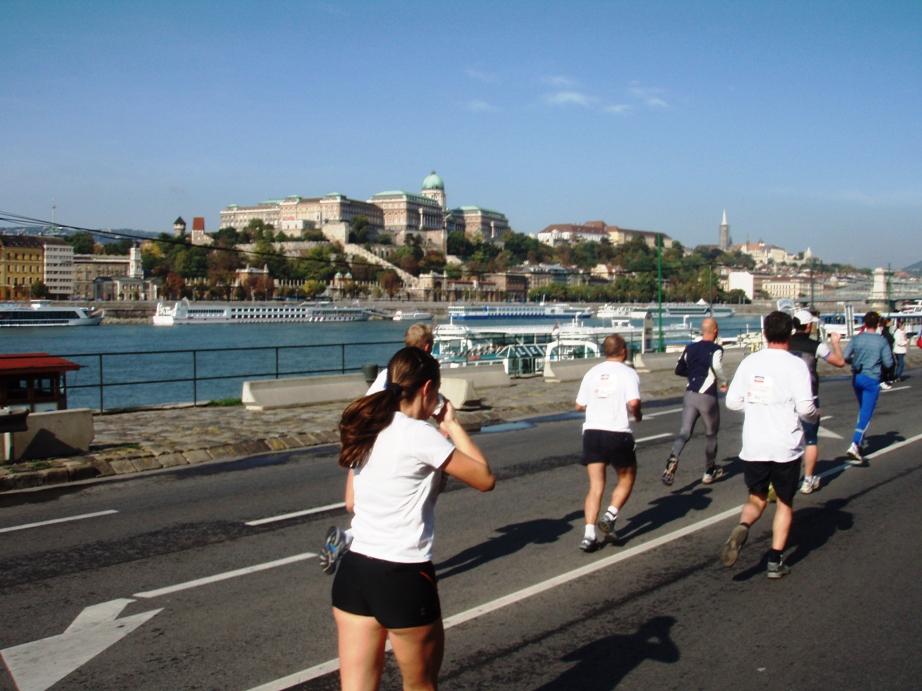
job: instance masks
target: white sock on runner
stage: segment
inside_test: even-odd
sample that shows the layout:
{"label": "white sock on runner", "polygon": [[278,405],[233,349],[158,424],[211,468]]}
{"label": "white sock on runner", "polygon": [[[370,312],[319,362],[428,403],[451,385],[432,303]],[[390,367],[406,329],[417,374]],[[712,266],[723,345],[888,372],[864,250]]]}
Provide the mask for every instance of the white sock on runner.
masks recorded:
{"label": "white sock on runner", "polygon": [[596,539],[596,528],[595,524],[587,524],[585,527],[584,537],[594,539]]}
{"label": "white sock on runner", "polygon": [[619,511],[618,509],[612,506],[608,506],[607,513],[611,514],[614,518],[617,518]]}

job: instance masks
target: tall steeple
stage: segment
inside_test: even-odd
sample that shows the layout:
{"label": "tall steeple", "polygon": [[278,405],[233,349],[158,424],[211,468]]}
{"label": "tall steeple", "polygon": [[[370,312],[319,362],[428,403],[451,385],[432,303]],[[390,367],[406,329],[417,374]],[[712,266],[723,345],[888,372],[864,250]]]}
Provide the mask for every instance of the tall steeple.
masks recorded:
{"label": "tall steeple", "polygon": [[718,246],[720,250],[727,251],[732,243],[732,240],[730,236],[730,227],[727,220],[726,210],[724,210],[722,223],[719,229],[719,241]]}

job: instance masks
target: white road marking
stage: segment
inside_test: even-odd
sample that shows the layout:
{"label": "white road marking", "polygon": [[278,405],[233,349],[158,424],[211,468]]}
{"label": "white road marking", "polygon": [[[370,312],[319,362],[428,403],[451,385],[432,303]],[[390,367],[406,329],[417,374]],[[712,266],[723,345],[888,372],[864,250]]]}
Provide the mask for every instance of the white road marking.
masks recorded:
{"label": "white road marking", "polygon": [[682,408],[675,408],[677,409],[672,409],[664,411],[660,411],[652,413],[644,413],[644,418],[653,418],[661,416],[682,411]]}
{"label": "white road marking", "polygon": [[[460,613],[444,620],[443,624],[445,629],[461,624],[594,572],[674,541],[739,514],[744,505],[740,505],[716,515],[593,563]],[[339,659],[334,659],[253,688],[248,691],[282,691],[335,671],[339,670]],[[874,458],[896,450],[922,439],[922,433],[906,440],[892,445],[868,455],[867,458]],[[853,467],[848,463],[818,474],[822,477]]]}
{"label": "white road marking", "polygon": [[37,527],[91,518],[118,513],[118,510],[107,510],[103,511],[50,520],[4,528],[0,528],[0,533],[10,532]]}
{"label": "white road marking", "polygon": [[820,418],[820,421],[825,421],[834,417],[833,415],[825,415]]}
{"label": "white road marking", "polygon": [[44,691],[49,688],[143,624],[163,610],[157,609],[123,618],[117,618],[124,608],[134,600],[125,598],[102,603],[84,609],[67,630],[62,634],[2,650],[0,653],[19,691]]}
{"label": "white road marking", "polygon": [[843,439],[843,436],[824,427],[820,427],[817,432],[817,437],[822,437],[836,439]]}
{"label": "white road marking", "polygon": [[154,590],[137,593],[132,597],[147,599],[169,594],[205,585],[274,568],[298,562],[317,557],[316,553],[308,552],[273,561],[218,574]]}
{"label": "white road marking", "polygon": [[639,443],[653,440],[661,438],[674,436],[671,433],[663,433],[659,434],[637,439],[635,441],[635,443]]}
{"label": "white road marking", "polygon": [[292,519],[304,516],[336,509],[345,508],[345,502],[341,502],[316,508],[270,517],[256,520],[244,523],[245,525],[253,527],[274,522]]}
{"label": "white road marking", "polygon": [[[644,553],[739,514],[744,506],[740,505],[726,511],[650,541],[579,568],[444,619],[443,624],[445,629],[453,627],[582,577],[627,559]],[[253,688],[248,691],[283,691],[297,685],[339,670],[339,659],[334,659]]]}
{"label": "white road marking", "polygon": [[886,393],[890,392],[903,390],[912,388],[909,384],[904,386],[892,387],[889,389],[881,389],[881,393]]}

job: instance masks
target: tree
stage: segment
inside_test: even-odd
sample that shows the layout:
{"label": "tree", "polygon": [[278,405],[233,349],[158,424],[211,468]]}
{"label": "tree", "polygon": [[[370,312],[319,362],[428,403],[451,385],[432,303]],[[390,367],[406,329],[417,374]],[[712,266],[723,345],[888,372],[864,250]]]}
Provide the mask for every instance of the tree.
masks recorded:
{"label": "tree", "polygon": [[326,284],[320,281],[313,280],[309,280],[304,282],[300,289],[306,298],[312,299],[322,294],[326,289]]}
{"label": "tree", "polygon": [[31,284],[30,294],[33,299],[45,299],[49,297],[49,292],[46,284],[41,280]]}
{"label": "tree", "polygon": [[105,255],[115,255],[126,256],[130,254],[130,250],[135,242],[130,239],[125,238],[105,244],[103,247]]}
{"label": "tree", "polygon": [[364,244],[368,241],[369,227],[368,218],[364,215],[355,216],[350,223],[352,229],[349,234],[349,242],[360,244]]}
{"label": "tree", "polygon": [[92,234],[84,231],[77,231],[69,236],[66,241],[74,247],[74,254],[93,254],[94,250],[95,240]]}

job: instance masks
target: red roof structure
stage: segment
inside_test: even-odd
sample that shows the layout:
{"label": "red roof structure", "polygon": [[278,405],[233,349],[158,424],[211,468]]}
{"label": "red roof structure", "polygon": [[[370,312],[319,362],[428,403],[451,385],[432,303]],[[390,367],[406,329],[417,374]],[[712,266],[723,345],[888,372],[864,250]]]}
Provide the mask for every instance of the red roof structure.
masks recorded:
{"label": "red roof structure", "polygon": [[21,375],[39,372],[45,373],[52,372],[58,373],[79,370],[82,366],[71,361],[44,353],[27,353],[25,354],[10,354],[0,355],[0,375]]}
{"label": "red roof structure", "polygon": [[193,230],[204,231],[205,229],[205,217],[193,217]]}

